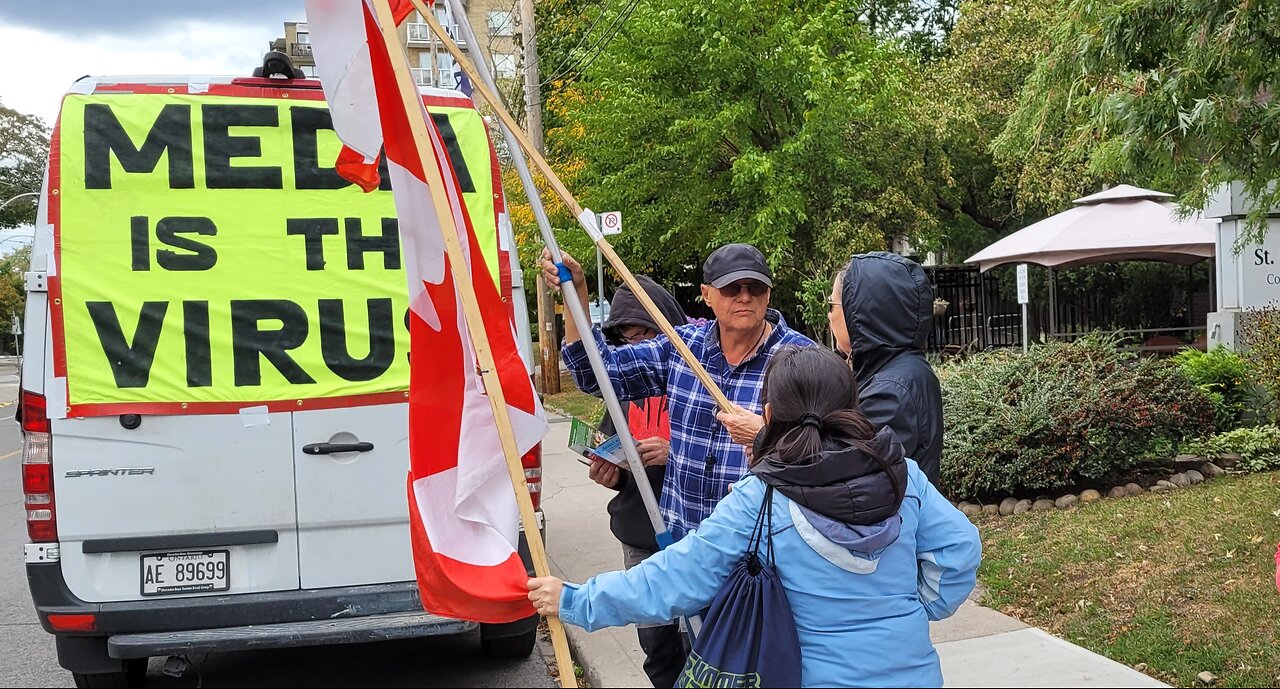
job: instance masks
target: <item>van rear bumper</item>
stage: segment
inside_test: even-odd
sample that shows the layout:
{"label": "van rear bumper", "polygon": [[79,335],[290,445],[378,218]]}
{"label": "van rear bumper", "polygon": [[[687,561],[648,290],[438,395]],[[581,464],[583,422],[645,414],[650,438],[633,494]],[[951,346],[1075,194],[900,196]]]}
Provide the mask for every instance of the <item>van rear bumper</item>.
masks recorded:
{"label": "van rear bumper", "polygon": [[[57,562],[27,564],[27,579],[42,628],[56,636],[60,664],[69,671],[90,673],[118,671],[120,661],[147,656],[367,642],[469,632],[478,624],[424,613],[415,581],[349,587],[103,603],[91,603],[78,599],[68,588]],[[535,630],[539,618],[535,615],[512,623],[484,626],[487,638],[519,636]],[[93,632],[64,632],[51,627],[49,615],[95,615]],[[530,571],[527,543],[521,533],[519,550]]]}

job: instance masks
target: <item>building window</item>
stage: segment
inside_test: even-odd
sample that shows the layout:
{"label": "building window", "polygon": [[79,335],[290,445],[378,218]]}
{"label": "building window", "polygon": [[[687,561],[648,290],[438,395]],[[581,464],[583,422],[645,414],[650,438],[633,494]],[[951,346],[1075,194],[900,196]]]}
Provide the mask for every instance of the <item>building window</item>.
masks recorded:
{"label": "building window", "polygon": [[437,57],[438,72],[437,83],[441,88],[452,89],[456,89],[458,83],[455,66],[455,62],[449,53],[439,53]]}
{"label": "building window", "polygon": [[309,32],[301,31],[296,34],[296,42],[302,44],[310,44]]}
{"label": "building window", "polygon": [[515,32],[515,22],[513,13],[510,11],[494,10],[489,10],[487,16],[488,31],[490,36],[512,36]]}
{"label": "building window", "polygon": [[509,79],[516,77],[516,57],[514,54],[496,53],[493,56],[493,63],[494,73],[497,78]]}

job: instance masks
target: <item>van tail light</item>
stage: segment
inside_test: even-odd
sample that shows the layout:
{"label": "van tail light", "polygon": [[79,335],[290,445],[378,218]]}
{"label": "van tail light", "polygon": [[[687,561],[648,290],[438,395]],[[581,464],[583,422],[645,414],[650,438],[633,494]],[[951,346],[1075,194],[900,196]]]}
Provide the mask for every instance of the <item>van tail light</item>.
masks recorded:
{"label": "van tail light", "polygon": [[53,481],[50,427],[45,397],[28,391],[21,393],[23,439],[22,462],[22,481],[29,539],[34,543],[57,542],[56,515]]}
{"label": "van tail light", "polygon": [[61,632],[96,632],[96,616],[92,614],[49,614],[47,618],[49,625],[53,630]]}
{"label": "van tail light", "polygon": [[542,482],[542,450],[540,442],[522,457],[522,464],[530,496],[535,510],[540,509],[540,505]]}

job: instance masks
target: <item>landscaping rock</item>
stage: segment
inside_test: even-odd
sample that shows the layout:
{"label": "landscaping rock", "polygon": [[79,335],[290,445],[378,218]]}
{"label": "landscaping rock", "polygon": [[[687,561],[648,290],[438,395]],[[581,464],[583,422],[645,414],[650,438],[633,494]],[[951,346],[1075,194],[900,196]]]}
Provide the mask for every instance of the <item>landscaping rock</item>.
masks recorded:
{"label": "landscaping rock", "polygon": [[1013,514],[1017,515],[1026,513],[1032,510],[1033,504],[1031,500],[1023,499],[1022,500],[1018,500],[1014,507]]}
{"label": "landscaping rock", "polygon": [[1161,480],[1150,488],[1150,492],[1164,492],[1177,489],[1178,485],[1166,480]]}
{"label": "landscaping rock", "polygon": [[1129,493],[1124,486],[1117,486],[1110,489],[1107,497],[1112,498],[1120,498],[1127,497]]}
{"label": "landscaping rock", "polygon": [[1074,506],[1080,502],[1080,498],[1073,494],[1067,494],[1057,499],[1053,504],[1059,509],[1066,509]]}
{"label": "landscaping rock", "polygon": [[975,517],[980,515],[982,511],[981,506],[966,502],[961,502],[958,509],[967,517]]}
{"label": "landscaping rock", "polygon": [[1197,676],[1197,681],[1204,685],[1211,685],[1217,681],[1217,676],[1208,671],[1202,671]]}
{"label": "landscaping rock", "polygon": [[1207,457],[1185,454],[1181,454],[1174,458],[1174,466],[1177,471],[1185,471],[1191,469],[1198,469],[1209,461]]}
{"label": "landscaping rock", "polygon": [[1044,498],[1035,500],[1031,509],[1035,512],[1045,511],[1053,509],[1055,505],[1054,501]]}
{"label": "landscaping rock", "polygon": [[1101,500],[1103,495],[1098,491],[1093,489],[1089,489],[1082,492],[1079,497],[1080,501],[1085,503],[1094,502]]}
{"label": "landscaping rock", "polygon": [[982,506],[982,514],[988,516],[995,516],[999,514],[999,509],[998,505],[994,504],[987,504]]}
{"label": "landscaping rock", "polygon": [[1142,486],[1137,483],[1132,482],[1125,485],[1125,490],[1129,496],[1136,496],[1146,491]]}
{"label": "landscaping rock", "polygon": [[1210,462],[1201,467],[1201,471],[1206,478],[1207,479],[1216,477],[1226,473],[1225,470],[1214,463]]}
{"label": "landscaping rock", "polygon": [[1167,480],[1177,487],[1186,487],[1192,484],[1189,479],[1184,473],[1176,473]]}
{"label": "landscaping rock", "polygon": [[1014,514],[1015,508],[1019,501],[1015,498],[1009,497],[1001,501],[998,507],[998,513],[1002,516],[1008,516]]}
{"label": "landscaping rock", "polygon": [[1189,470],[1184,473],[1192,485],[1204,482],[1205,478],[1203,474],[1196,470]]}
{"label": "landscaping rock", "polygon": [[1233,453],[1229,453],[1218,456],[1216,464],[1225,469],[1230,469],[1237,466],[1243,458],[1239,454]]}

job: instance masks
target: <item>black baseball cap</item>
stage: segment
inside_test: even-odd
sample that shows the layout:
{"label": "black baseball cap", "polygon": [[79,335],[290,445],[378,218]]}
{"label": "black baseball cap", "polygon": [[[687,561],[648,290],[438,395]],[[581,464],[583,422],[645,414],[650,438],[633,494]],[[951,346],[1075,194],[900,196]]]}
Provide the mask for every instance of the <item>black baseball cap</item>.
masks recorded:
{"label": "black baseball cap", "polygon": [[754,279],[772,288],[772,274],[762,253],[756,248],[748,244],[736,243],[722,246],[711,253],[704,263],[703,270],[703,283],[718,288],[723,287],[740,279]]}

